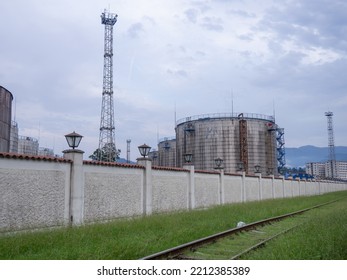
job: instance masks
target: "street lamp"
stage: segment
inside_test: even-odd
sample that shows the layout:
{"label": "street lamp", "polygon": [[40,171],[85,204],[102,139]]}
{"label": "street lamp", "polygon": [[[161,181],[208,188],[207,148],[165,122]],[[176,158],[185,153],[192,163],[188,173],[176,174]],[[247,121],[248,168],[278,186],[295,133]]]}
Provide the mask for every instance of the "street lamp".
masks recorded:
{"label": "street lamp", "polygon": [[260,170],[261,166],[260,165],[256,165],[254,166],[255,170],[255,173],[260,173]]}
{"label": "street lamp", "polygon": [[184,154],[184,157],[185,163],[191,163],[192,161],[193,154],[191,153],[188,153]]}
{"label": "street lamp", "polygon": [[139,151],[141,155],[142,156],[144,157],[142,158],[146,158],[148,155],[151,148],[151,147],[145,144],[138,146]]}
{"label": "street lamp", "polygon": [[75,132],[73,132],[69,134],[65,135],[65,137],[70,148],[71,147],[73,149],[77,148],[79,145],[83,137],[83,136],[79,134],[74,131]]}
{"label": "street lamp", "polygon": [[223,169],[223,167],[221,166],[223,162],[223,159],[219,158],[217,158],[213,161],[215,161],[215,165],[216,165],[215,169]]}
{"label": "street lamp", "polygon": [[238,171],[243,171],[244,169],[244,163],[241,161],[237,163],[237,167]]}

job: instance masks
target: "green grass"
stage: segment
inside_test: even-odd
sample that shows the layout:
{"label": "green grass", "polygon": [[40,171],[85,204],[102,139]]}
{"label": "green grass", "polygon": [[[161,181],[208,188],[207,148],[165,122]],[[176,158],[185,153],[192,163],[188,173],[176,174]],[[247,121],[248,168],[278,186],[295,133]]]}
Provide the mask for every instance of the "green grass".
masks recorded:
{"label": "green grass", "polygon": [[308,220],[303,225],[288,233],[272,241],[265,247],[245,255],[244,259],[261,260],[265,259],[270,260],[347,260],[347,198],[341,201],[312,212]]}
{"label": "green grass", "polygon": [[337,192],[318,196],[293,198],[289,199],[280,199],[220,206],[204,210],[198,210],[187,212],[179,212],[167,214],[157,214],[147,217],[124,220],[119,220],[107,223],[88,225],[78,227],[13,234],[0,236],[0,259],[65,259],[69,260],[82,259],[137,259],[150,254],[228,229],[235,227],[239,220],[248,223],[305,208],[341,197],[347,197],[347,192]]}

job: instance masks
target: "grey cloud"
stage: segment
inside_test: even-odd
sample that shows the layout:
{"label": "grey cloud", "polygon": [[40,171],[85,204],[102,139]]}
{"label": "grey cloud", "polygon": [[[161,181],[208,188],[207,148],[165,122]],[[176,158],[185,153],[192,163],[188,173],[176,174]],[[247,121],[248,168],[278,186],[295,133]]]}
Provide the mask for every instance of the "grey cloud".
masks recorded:
{"label": "grey cloud", "polygon": [[193,23],[196,23],[197,22],[198,14],[199,14],[198,10],[194,9],[189,9],[184,12],[184,13],[189,21]]}
{"label": "grey cloud", "polygon": [[347,29],[347,2],[343,1],[331,1],[327,0],[307,1],[299,1],[297,0],[292,3],[283,3],[282,9],[274,8],[268,10],[262,22],[261,27],[275,32],[279,38],[298,41],[302,44],[312,45],[333,48],[342,51],[346,51],[347,43],[345,36]]}
{"label": "grey cloud", "polygon": [[203,13],[209,10],[211,10],[211,6],[207,5],[206,2],[207,1],[191,1],[191,5],[195,7],[200,11]]}
{"label": "grey cloud", "polygon": [[143,21],[150,24],[151,25],[156,25],[156,24],[155,20],[151,17],[147,16],[144,16],[143,19]]}
{"label": "grey cloud", "polygon": [[128,35],[133,38],[137,38],[141,35],[140,34],[144,32],[144,28],[142,23],[138,22],[139,23],[135,23],[130,26],[127,32]]}
{"label": "grey cloud", "polygon": [[167,69],[167,73],[170,75],[174,76],[175,77],[179,77],[184,78],[188,77],[188,73],[184,70],[183,69],[175,70],[171,69]]}
{"label": "grey cloud", "polygon": [[314,66],[301,64],[302,59],[306,56],[301,53],[295,51],[291,51],[275,60],[270,61],[267,63],[255,67],[250,75],[252,84],[261,88],[268,88],[273,90],[289,92],[298,92],[310,96],[311,100],[316,102],[316,99],[312,99],[312,97],[317,98],[320,96],[331,96],[331,98],[336,98],[345,95],[345,89],[347,85],[345,74],[347,70],[347,59],[342,59],[338,60],[333,63],[329,63],[322,65],[318,65]]}
{"label": "grey cloud", "polygon": [[199,50],[196,51],[196,56],[199,57],[205,57],[206,55],[207,54],[203,51]]}
{"label": "grey cloud", "polygon": [[185,16],[191,23],[198,24],[202,27],[208,30],[213,31],[217,31],[219,32],[224,30],[223,24],[223,20],[220,17],[205,15],[207,11],[211,9],[210,7],[206,5],[206,2],[200,1],[192,1],[191,4],[194,7],[188,9],[184,11]]}
{"label": "grey cloud", "polygon": [[253,13],[250,13],[246,11],[240,10],[229,10],[228,13],[234,15],[235,15],[246,18],[254,18],[257,16]]}
{"label": "grey cloud", "polygon": [[253,35],[251,34],[241,34],[243,35],[239,35],[238,37],[240,40],[247,41],[252,41],[253,39]]}
{"label": "grey cloud", "polygon": [[205,28],[206,29],[213,31],[217,31],[219,32],[224,30],[223,24],[223,20],[221,18],[213,17],[207,17],[207,16],[202,19],[202,21],[201,26]]}

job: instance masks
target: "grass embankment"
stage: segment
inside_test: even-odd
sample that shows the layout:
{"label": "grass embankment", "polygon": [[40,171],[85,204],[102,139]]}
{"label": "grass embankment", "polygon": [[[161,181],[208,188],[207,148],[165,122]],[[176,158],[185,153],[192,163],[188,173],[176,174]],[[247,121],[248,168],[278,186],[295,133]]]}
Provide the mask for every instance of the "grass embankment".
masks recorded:
{"label": "grass embankment", "polygon": [[88,225],[79,227],[57,229],[53,230],[0,236],[0,259],[137,259],[147,255],[231,228],[235,227],[238,221],[242,221],[248,223],[302,209],[338,198],[347,197],[347,192],[337,192],[319,196],[272,200],[220,206],[204,210],[153,215],[148,217],[114,221],[108,223]]}

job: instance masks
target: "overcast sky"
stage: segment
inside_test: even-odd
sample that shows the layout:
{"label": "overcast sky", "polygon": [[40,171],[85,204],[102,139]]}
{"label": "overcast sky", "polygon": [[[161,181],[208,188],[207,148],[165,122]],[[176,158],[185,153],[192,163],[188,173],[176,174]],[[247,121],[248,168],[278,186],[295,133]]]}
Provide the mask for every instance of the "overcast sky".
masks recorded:
{"label": "overcast sky", "polygon": [[0,85],[11,91],[15,98],[13,118],[18,122],[20,135],[39,138],[41,147],[54,148],[55,153],[60,154],[67,146],[64,135],[74,130],[84,136],[79,148],[85,151],[85,159],[98,147],[102,91],[104,28],[99,18],[105,7],[118,15],[118,21],[114,27],[114,95],[116,127],[116,147],[122,150],[121,157],[126,158],[126,140],[131,138],[131,159],[139,157],[137,146],[144,143],[156,148],[158,138],[175,136],[174,120],[200,114],[239,112],[275,115],[277,124],[284,128],[286,147],[297,147],[305,145],[328,146],[326,111],[332,111],[336,146],[347,145],[347,2],[343,0],[190,0],[119,0],[115,1],[79,0],[1,0],[0,5]]}

